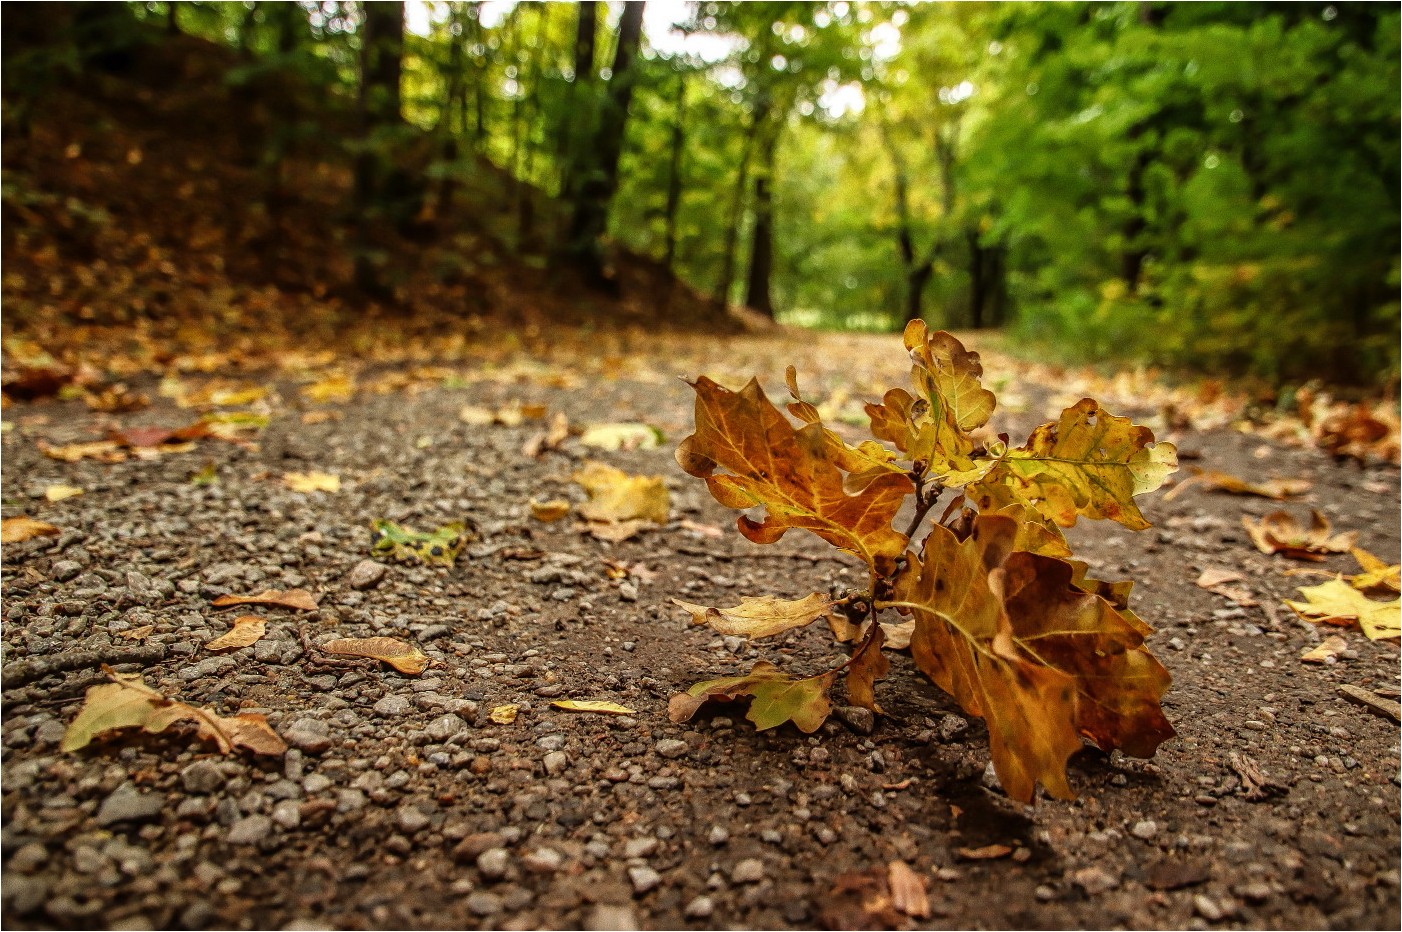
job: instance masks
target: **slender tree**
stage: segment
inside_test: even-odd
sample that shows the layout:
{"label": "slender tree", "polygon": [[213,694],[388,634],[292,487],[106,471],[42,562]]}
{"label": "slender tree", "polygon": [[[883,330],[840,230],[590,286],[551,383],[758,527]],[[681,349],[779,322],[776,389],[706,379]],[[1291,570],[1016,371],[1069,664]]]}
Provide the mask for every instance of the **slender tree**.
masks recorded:
{"label": "slender tree", "polygon": [[567,247],[570,255],[588,279],[599,285],[608,285],[610,281],[604,265],[602,239],[606,232],[609,210],[618,185],[618,170],[635,78],[633,60],[640,43],[644,1],[627,0],[620,22],[612,69],[597,119],[591,145],[586,150],[587,175],[581,181],[573,207]]}

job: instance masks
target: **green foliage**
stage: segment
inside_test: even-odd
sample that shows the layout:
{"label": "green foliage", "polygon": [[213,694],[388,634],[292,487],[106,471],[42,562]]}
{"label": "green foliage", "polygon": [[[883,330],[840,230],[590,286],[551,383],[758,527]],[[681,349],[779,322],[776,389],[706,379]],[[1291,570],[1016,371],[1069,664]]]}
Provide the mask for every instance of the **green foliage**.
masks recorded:
{"label": "green foliage", "polygon": [[[1395,5],[1091,3],[735,3],[706,0],[673,15],[651,8],[638,58],[609,233],[616,243],[663,262],[700,291],[742,301],[754,240],[772,229],[773,265],[766,288],[782,320],[809,326],[888,330],[917,314],[943,327],[1011,326],[1024,341],[1089,358],[1127,357],[1287,382],[1314,377],[1377,382],[1397,378],[1399,260],[1399,14]],[[570,200],[578,195],[617,37],[620,4],[601,4],[592,68],[574,74],[578,4],[444,2],[407,6],[400,92],[403,124],[359,134],[346,126],[360,99],[362,3],[184,3],[174,5],[178,31],[233,48],[226,80],[237,88],[292,78],[303,104],[273,119],[264,157],[270,176],[294,150],[337,146],[347,162],[369,153],[414,173],[446,203],[460,186],[480,229],[539,263],[560,245]],[[91,67],[108,68],[170,33],[172,4],[81,5],[48,20],[7,13],[6,118],[20,130],[46,87]],[[319,107],[342,118],[319,127],[303,115]]]}

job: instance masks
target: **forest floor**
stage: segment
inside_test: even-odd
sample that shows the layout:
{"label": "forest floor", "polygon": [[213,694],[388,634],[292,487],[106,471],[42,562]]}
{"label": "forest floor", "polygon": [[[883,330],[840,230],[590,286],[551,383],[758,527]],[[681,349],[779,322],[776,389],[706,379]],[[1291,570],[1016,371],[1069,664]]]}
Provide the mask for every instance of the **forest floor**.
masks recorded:
{"label": "forest floor", "polygon": [[[1280,600],[1324,578],[1290,571],[1356,572],[1348,554],[1307,565],[1256,551],[1240,520],[1282,508],[1303,520],[1314,507],[1388,563],[1399,557],[1398,467],[1337,461],[1315,448],[1240,431],[1204,406],[1192,411],[1140,376],[1095,381],[985,352],[986,379],[1003,401],[994,424],[1018,437],[1084,393],[1174,439],[1189,464],[1258,481],[1268,475],[1310,480],[1309,491],[1285,503],[1194,488],[1147,497],[1148,531],[1082,522],[1071,541],[1100,574],[1137,580],[1133,608],[1157,629],[1148,644],[1174,675],[1164,708],[1179,733],[1148,762],[1087,750],[1071,762],[1076,801],[1012,804],[987,775],[987,734],[897,654],[877,693],[887,716],[837,715],[811,738],[787,727],[757,734],[738,708],[711,708],[682,726],[665,715],[669,695],[762,658],[815,673],[846,656],[821,624],[753,645],[692,626],[671,598],[725,606],[743,595],[796,596],[858,581],[857,567],[800,531],[760,548],[733,532],[733,517],[673,463],[675,443],[691,430],[691,391],[675,376],[706,373],[733,387],[754,373],[777,399],[787,363],[841,429],[908,370],[898,338],[779,333],[728,337],[548,334],[511,352],[377,365],[289,352],[281,367],[225,371],[217,360],[173,383],[133,373],[128,387],[153,399],[147,409],[117,415],[54,399],[18,403],[5,410],[3,512],[50,521],[59,533],[4,547],[3,914],[6,928],[1397,928],[1399,916],[1399,724],[1339,692],[1353,685],[1396,707],[1397,644],[1301,622]],[[221,755],[187,730],[99,741],[75,754],[58,745],[105,660],[170,697],[225,713],[260,711],[292,747],[282,756]],[[571,475],[590,459],[666,480],[670,519],[618,544],[530,516],[530,500],[584,500]],[[267,391],[252,407],[272,416],[254,440],[197,439],[192,449],[108,451],[116,462],[54,460],[41,450],[140,426],[186,424],[221,377]],[[371,554],[369,522],[382,517],[424,528],[469,518],[479,532],[450,569],[403,565]],[[204,646],[241,613],[215,610],[214,598],[298,586],[319,599],[316,611],[267,610],[267,635],[251,646],[217,655]],[[535,458],[523,447],[559,412],[574,426],[640,420],[666,433],[658,448],[604,452],[569,438]],[[317,650],[329,637],[377,635],[415,642],[432,662],[419,676]],[[928,887],[931,916],[912,920],[869,898],[892,860],[907,863]],[[561,698],[612,700],[636,711],[620,717],[566,711],[550,705]],[[1347,641],[1332,663],[1303,664],[1300,654],[1332,633]],[[286,473],[336,475],[339,491],[292,491]],[[466,424],[464,406],[507,411],[505,424]],[[1212,591],[1195,583],[1212,568],[1242,576]],[[43,658],[76,657],[84,666],[45,674]],[[63,484],[84,493],[50,502],[45,493]]]}

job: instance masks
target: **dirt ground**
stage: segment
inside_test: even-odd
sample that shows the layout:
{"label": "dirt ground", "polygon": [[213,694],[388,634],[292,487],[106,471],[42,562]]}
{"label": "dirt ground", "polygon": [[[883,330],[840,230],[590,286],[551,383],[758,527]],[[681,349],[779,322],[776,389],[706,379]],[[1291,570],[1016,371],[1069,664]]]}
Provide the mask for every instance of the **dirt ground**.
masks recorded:
{"label": "dirt ground", "polygon": [[[1345,463],[1224,427],[1177,432],[1185,463],[1255,479],[1271,474],[1312,480],[1311,492],[1288,504],[1192,489],[1147,498],[1148,532],[1083,522],[1072,541],[1100,576],[1137,579],[1133,608],[1157,629],[1149,643],[1175,678],[1164,705],[1179,734],[1147,762],[1086,749],[1071,765],[1076,802],[1010,803],[988,771],[987,733],[897,655],[877,694],[888,716],[836,715],[812,738],[787,727],[757,735],[739,707],[710,708],[684,726],[666,719],[667,697],[703,678],[735,672],[761,657],[814,673],[846,657],[821,624],[754,645],[691,626],[670,598],[726,606],[742,595],[796,596],[859,580],[855,565],[800,531],[762,549],[733,533],[733,517],[673,463],[672,450],[691,425],[690,390],[673,376],[708,373],[733,386],[754,371],[777,400],[785,363],[797,363],[806,391],[847,411],[904,375],[896,337],[778,336],[632,346],[622,362],[583,368],[547,360],[475,380],[472,362],[453,363],[461,381],[313,406],[285,374],[260,374],[280,399],[256,449],[206,439],[193,452],[112,464],[45,459],[35,443],[94,439],[112,419],[70,401],[20,403],[4,413],[4,515],[31,514],[63,532],[4,548],[3,915],[6,928],[800,928],[857,926],[872,920],[831,891],[837,876],[905,860],[927,883],[933,916],[908,928],[1398,928],[1399,918],[1399,724],[1341,696],[1345,684],[1397,700],[1398,647],[1351,632],[1337,663],[1304,665],[1299,654],[1331,632],[1300,621],[1279,600],[1324,577],[1287,575],[1288,570],[1355,571],[1346,554],[1312,566],[1258,553],[1239,519],[1283,508],[1304,519],[1313,506],[1389,563],[1399,557],[1398,469]],[[262,711],[293,747],[284,757],[220,756],[186,732],[104,741],[71,755],[57,745],[104,659],[169,695],[223,712]],[[530,499],[584,499],[570,474],[586,459],[665,477],[672,494],[671,523],[614,545],[529,516]],[[573,425],[643,419],[668,435],[660,449],[602,453],[570,441],[534,460],[521,449],[540,424],[469,426],[458,409],[520,400],[563,412]],[[426,528],[468,517],[481,531],[450,570],[396,565],[350,571],[371,556],[368,522],[382,517]],[[271,610],[264,640],[223,656],[202,648],[230,624],[211,599],[295,585],[320,596],[317,613]],[[994,419],[1017,438],[1076,386],[1033,384],[1010,358],[985,358],[992,383],[1015,410]],[[308,649],[332,636],[394,635],[418,643],[434,663],[421,677]],[[1240,571],[1251,597],[1232,600],[1193,584],[1208,567]],[[121,425],[181,423],[191,418],[138,379],[156,401],[148,411],[114,417]],[[302,494],[283,487],[285,471],[336,473],[341,492]],[[620,701],[637,714],[613,717],[559,711],[552,698]],[[86,666],[35,678],[34,660],[91,651]],[[1154,419],[1143,398],[1100,397],[1110,410]],[[42,493],[55,482],[82,487],[86,494],[49,504]],[[493,723],[489,712],[508,703],[520,708],[512,724]],[[213,485],[188,481],[208,461],[218,469]],[[610,578],[604,559],[633,567],[627,578]],[[309,408],[333,412],[315,424],[300,417]],[[144,640],[120,636],[150,624]]]}

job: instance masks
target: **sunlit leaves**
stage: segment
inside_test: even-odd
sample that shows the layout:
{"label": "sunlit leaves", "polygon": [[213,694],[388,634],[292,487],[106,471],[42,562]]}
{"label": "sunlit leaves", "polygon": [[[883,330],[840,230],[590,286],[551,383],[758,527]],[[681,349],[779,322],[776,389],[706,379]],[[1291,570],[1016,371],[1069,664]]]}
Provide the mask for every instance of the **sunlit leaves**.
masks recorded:
{"label": "sunlit leaves", "polygon": [[1074,566],[1064,561],[1013,550],[1017,524],[1001,515],[979,517],[964,541],[943,527],[934,527],[922,558],[897,577],[891,607],[915,616],[911,652],[921,670],[959,701],[965,711],[988,720],[993,763],[1002,786],[1014,799],[1029,800],[1038,781],[1055,797],[1073,796],[1065,775],[1065,762],[1084,736],[1106,750],[1119,748],[1137,756],[1149,756],[1172,732],[1158,705],[1169,680],[1167,672],[1143,647],[1143,631],[1137,619],[1127,618],[1109,601],[1074,585]]}
{"label": "sunlit leaves", "polygon": [[1135,425],[1127,418],[1110,415],[1091,399],[1084,399],[1064,411],[1058,422],[1038,426],[1025,445],[1010,451],[986,477],[968,490],[970,495],[985,509],[1016,502],[1027,502],[1062,527],[1072,526],[1079,516],[1113,520],[1135,531],[1150,526],[1133,500],[1135,496],[1156,490],[1177,467],[1176,448],[1169,442],[1155,442],[1151,430]]}
{"label": "sunlit leaves", "polygon": [[1273,512],[1254,522],[1243,515],[1242,524],[1258,550],[1268,555],[1277,553],[1295,559],[1316,562],[1323,560],[1327,554],[1348,552],[1352,549],[1357,537],[1356,531],[1333,535],[1330,522],[1320,511],[1313,510],[1309,528],[1304,528],[1289,512],[1279,511]]}
{"label": "sunlit leaves", "polygon": [[739,532],[755,543],[773,543],[791,528],[807,529],[835,546],[856,554],[876,570],[890,565],[904,550],[906,537],[892,528],[890,524],[914,486],[906,476],[894,472],[876,476],[860,491],[849,495],[844,486],[844,475],[838,461],[846,455],[833,449],[820,422],[796,429],[766,397],[755,379],[738,392],[731,392],[703,376],[691,385],[696,392],[696,432],[681,442],[675,458],[687,473],[705,479],[711,494],[722,504],[735,509],[764,508],[762,521],[743,516],[738,519]]}
{"label": "sunlit leaves", "polygon": [[[673,600],[700,622],[724,634],[758,637],[794,630],[826,615],[839,642],[857,642],[849,662],[814,676],[795,677],[762,660],[746,675],[709,680],[670,700],[671,719],[686,722],[706,702],[751,698],[749,718],[764,729],[792,721],[803,731],[815,731],[832,708],[827,691],[843,673],[850,703],[880,712],[875,688],[890,666],[882,646],[909,647],[916,665],[969,713],[987,720],[994,768],[1007,794],[1029,802],[1039,784],[1057,798],[1072,797],[1065,764],[1083,742],[1148,757],[1174,732],[1159,706],[1170,676],[1143,645],[1150,628],[1129,609],[1130,581],[1107,582],[1089,578],[1086,564],[1074,560],[1062,530],[1081,517],[1113,520],[1134,530],[1148,525],[1134,498],[1157,489],[1177,467],[1174,447],[1086,398],[1034,432],[1024,446],[1009,450],[1003,439],[975,439],[995,408],[993,394],[982,387],[980,359],[947,333],[930,333],[918,322],[905,331],[915,393],[895,388],[868,409],[873,434],[896,449],[869,442],[853,446],[823,424],[818,408],[801,397],[793,366],[787,374],[792,422],[767,399],[754,379],[734,393],[703,377],[696,380],[696,432],[679,447],[676,460],[728,508],[763,510],[738,520],[741,533],[755,543],[771,543],[796,526],[865,559],[873,573],[871,591],[843,596],[841,617],[832,613],[836,601],[815,594],[799,600],[747,598],[734,608],[720,609]],[[909,532],[917,532],[943,492],[956,493],[923,541],[910,541],[892,525],[905,498],[919,492]],[[893,624],[875,616],[886,609],[907,620]]]}

